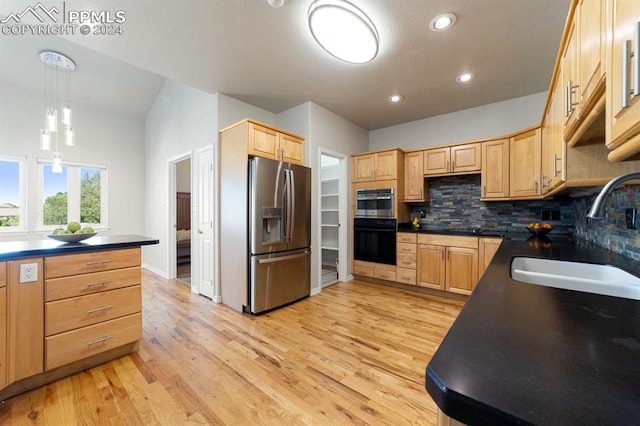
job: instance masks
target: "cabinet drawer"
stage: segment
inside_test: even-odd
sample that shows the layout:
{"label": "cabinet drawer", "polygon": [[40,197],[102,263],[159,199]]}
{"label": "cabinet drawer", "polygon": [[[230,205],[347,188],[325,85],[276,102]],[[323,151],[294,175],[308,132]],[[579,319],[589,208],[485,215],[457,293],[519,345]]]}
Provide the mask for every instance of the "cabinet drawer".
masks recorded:
{"label": "cabinet drawer", "polygon": [[432,245],[447,246],[469,248],[478,248],[478,237],[457,236],[437,234],[423,234],[418,236],[418,244]]}
{"label": "cabinet drawer", "polygon": [[399,254],[401,253],[397,254],[397,265],[399,268],[412,269],[416,270],[417,260],[417,255],[415,254]]}
{"label": "cabinet drawer", "polygon": [[45,304],[45,335],[48,336],[127,315],[141,311],[141,285],[67,299],[51,302]]}
{"label": "cabinet drawer", "polygon": [[414,243],[414,245],[417,241],[417,234],[413,233],[406,233],[400,232],[398,233],[397,234],[397,243]]}
{"label": "cabinet drawer", "polygon": [[137,313],[128,316],[52,336],[45,339],[46,356],[45,361],[45,369],[50,370],[100,353],[142,339],[142,313]]}
{"label": "cabinet drawer", "polygon": [[45,258],[45,279],[74,275],[104,271],[130,267],[140,266],[140,247],[128,249],[103,251],[67,255],[53,256],[49,256]]}
{"label": "cabinet drawer", "polygon": [[374,272],[373,268],[359,265],[354,265],[353,268],[353,274],[365,276],[372,277],[374,276]]}
{"label": "cabinet drawer", "polygon": [[45,300],[48,302],[56,300],[85,295],[127,287],[141,284],[141,267],[134,267],[103,272],[51,279],[47,279],[45,283]]}
{"label": "cabinet drawer", "polygon": [[0,288],[6,286],[7,282],[7,277],[6,262],[0,262]]}
{"label": "cabinet drawer", "polygon": [[414,285],[416,284],[416,270],[414,269],[397,268],[396,277],[396,281],[402,283]]}
{"label": "cabinet drawer", "polygon": [[397,243],[397,245],[396,249],[398,254],[402,253],[409,254],[415,254],[417,251],[417,245],[414,243]]}
{"label": "cabinet drawer", "polygon": [[396,279],[396,271],[376,269],[374,271],[374,278],[382,279],[391,281],[395,281]]}

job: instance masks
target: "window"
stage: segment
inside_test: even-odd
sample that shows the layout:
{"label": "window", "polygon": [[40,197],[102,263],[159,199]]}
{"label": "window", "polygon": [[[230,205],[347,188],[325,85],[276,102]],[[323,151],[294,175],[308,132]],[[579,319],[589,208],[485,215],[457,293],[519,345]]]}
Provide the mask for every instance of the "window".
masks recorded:
{"label": "window", "polygon": [[95,228],[107,226],[105,214],[106,210],[106,166],[75,164],[63,164],[62,173],[52,173],[52,164],[42,162],[40,166],[42,179],[41,218],[41,226],[45,229],[51,229],[65,225],[72,221],[90,225]]}
{"label": "window", "polygon": [[27,224],[26,209],[25,158],[16,158],[0,157],[0,232],[25,231]]}

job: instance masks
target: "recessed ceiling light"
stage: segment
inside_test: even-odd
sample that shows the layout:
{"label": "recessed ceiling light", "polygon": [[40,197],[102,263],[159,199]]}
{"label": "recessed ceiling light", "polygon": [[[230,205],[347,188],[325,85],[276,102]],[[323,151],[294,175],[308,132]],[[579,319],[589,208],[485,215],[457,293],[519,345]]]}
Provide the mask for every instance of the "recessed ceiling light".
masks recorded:
{"label": "recessed ceiling light", "polygon": [[459,75],[456,80],[457,82],[461,83],[465,83],[470,81],[475,78],[475,74],[471,73],[466,73]]}
{"label": "recessed ceiling light", "polygon": [[398,103],[400,102],[405,98],[401,95],[393,95],[389,97],[388,100],[393,103]]}
{"label": "recessed ceiling light", "polygon": [[434,17],[429,24],[429,28],[433,31],[442,31],[447,29],[453,26],[456,21],[456,15],[451,13],[443,13],[445,14],[440,14]]}
{"label": "recessed ceiling light", "polygon": [[309,27],[314,38],[322,48],[335,57],[349,63],[365,63],[374,59],[378,53],[379,37],[375,26],[369,17],[356,6],[345,0],[315,0],[309,8],[308,15]]}

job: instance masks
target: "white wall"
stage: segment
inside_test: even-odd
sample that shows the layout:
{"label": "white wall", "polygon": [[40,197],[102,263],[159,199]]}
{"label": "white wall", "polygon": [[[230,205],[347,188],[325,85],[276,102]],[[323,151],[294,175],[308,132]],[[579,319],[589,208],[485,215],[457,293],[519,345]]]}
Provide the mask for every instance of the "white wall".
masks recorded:
{"label": "white wall", "polygon": [[258,121],[275,126],[277,118],[275,114],[223,94],[217,94],[219,104],[218,111],[218,117],[219,131],[233,124],[246,118],[251,118]]}
{"label": "white wall", "polygon": [[[146,247],[145,264],[157,273],[167,276],[169,270],[168,259],[169,247],[168,247],[170,224],[169,199],[169,160],[178,156],[189,152],[195,155],[196,149],[209,145],[217,145],[218,129],[218,101],[217,96],[190,87],[174,81],[167,80],[147,116],[145,122],[145,157],[144,167],[146,179],[145,204],[146,208],[145,221],[145,235],[160,239],[160,245]],[[192,202],[197,202],[195,192],[192,196]]]}
{"label": "white wall", "polygon": [[[106,165],[108,177],[107,187],[108,207],[107,216],[109,229],[100,233],[113,235],[122,234],[142,234],[144,230],[144,195],[145,191],[144,162],[144,119],[95,109],[78,104],[72,104],[76,146],[67,148],[61,141],[61,150],[64,161]],[[43,232],[33,233],[36,225],[39,200],[37,158],[51,158],[51,152],[40,151],[39,130],[43,127],[44,121],[43,98],[30,92],[0,83],[0,155],[22,156],[27,158],[27,219],[30,232],[26,235],[0,236],[0,241],[34,239],[43,239]]]}
{"label": "white wall", "polygon": [[[277,126],[297,134],[305,138],[305,164],[312,168],[312,216],[311,220],[312,234],[312,247],[313,253],[311,267],[311,288],[312,294],[320,291],[321,285],[319,271],[321,267],[318,260],[317,252],[320,248],[320,235],[319,226],[321,222],[319,200],[320,189],[319,176],[319,147],[349,156],[354,153],[368,151],[368,134],[367,130],[312,102],[307,102],[278,114]],[[347,235],[351,235],[351,224],[347,222]],[[348,243],[349,258],[351,258],[351,247]],[[350,188],[350,175],[346,186]],[[350,212],[351,205],[346,206]],[[349,203],[351,196],[347,194]]]}
{"label": "white wall", "polygon": [[398,147],[407,150],[437,145],[447,144],[503,136],[531,126],[540,124],[547,93],[543,92],[536,94],[517,98],[429,118],[371,131],[369,135],[369,150],[375,150],[387,147]]}

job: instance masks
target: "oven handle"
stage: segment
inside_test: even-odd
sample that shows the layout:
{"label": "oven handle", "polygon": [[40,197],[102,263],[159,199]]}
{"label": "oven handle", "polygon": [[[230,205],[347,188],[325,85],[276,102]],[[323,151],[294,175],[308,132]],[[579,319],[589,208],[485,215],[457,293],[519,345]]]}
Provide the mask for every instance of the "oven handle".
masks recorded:
{"label": "oven handle", "polygon": [[368,228],[356,227],[355,226],[354,231],[365,231],[384,232],[396,232],[396,229],[394,228]]}

